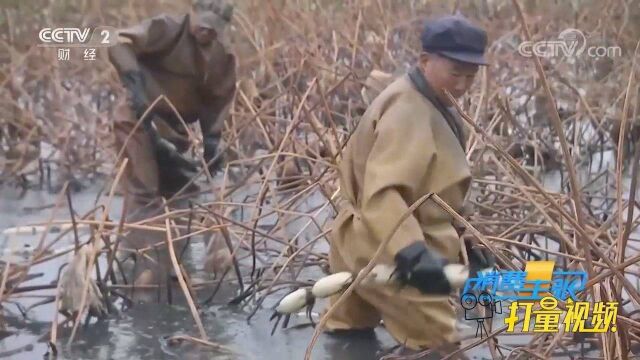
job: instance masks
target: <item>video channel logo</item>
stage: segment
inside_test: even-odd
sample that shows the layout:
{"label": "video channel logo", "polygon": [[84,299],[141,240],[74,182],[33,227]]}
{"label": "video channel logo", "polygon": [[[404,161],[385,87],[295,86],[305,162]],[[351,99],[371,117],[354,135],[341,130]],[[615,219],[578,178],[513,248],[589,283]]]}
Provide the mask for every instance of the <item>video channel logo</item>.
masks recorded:
{"label": "video channel logo", "polygon": [[535,55],[539,57],[570,57],[581,56],[583,53],[592,58],[611,57],[618,57],[622,56],[622,48],[619,46],[587,46],[587,39],[584,33],[580,29],[569,28],[561,32],[556,40],[525,41],[518,45],[518,52],[525,57],[531,57]]}
{"label": "video channel logo", "polygon": [[81,28],[77,27],[61,27],[55,28],[47,27],[40,30],[38,36],[40,42],[39,47],[87,47],[91,48],[100,47],[108,47],[116,44],[117,38],[117,29],[109,26],[101,26],[92,29],[88,27]]}

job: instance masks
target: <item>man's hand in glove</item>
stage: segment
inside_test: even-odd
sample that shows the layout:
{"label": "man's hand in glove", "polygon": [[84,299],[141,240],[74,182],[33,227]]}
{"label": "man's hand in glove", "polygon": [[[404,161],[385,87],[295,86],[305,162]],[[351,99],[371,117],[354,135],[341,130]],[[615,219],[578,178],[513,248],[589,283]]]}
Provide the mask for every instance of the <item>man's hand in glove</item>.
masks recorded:
{"label": "man's hand in glove", "polygon": [[143,115],[149,105],[149,102],[146,94],[144,74],[140,71],[129,71],[121,74],[121,79],[123,86],[127,89],[129,97],[129,104],[138,119]]}
{"label": "man's hand in glove", "polygon": [[[170,189],[178,188],[185,184],[195,174],[188,174],[191,172],[196,172],[198,169],[196,163],[188,159],[179,152],[174,144],[160,136],[153,124],[154,119],[154,115],[150,114],[143,122],[143,127],[150,137],[155,152],[158,165],[164,178],[171,184]],[[121,76],[122,85],[127,89],[129,105],[139,120],[150,105],[146,94],[145,79],[141,71],[136,70],[124,72]],[[171,177],[171,181],[167,180]]]}
{"label": "man's hand in glove", "polygon": [[[206,136],[203,138],[204,154],[204,158],[208,165],[209,163],[209,170],[211,174],[215,173],[219,168],[222,163],[222,154],[218,154],[219,138],[212,136]],[[210,161],[216,157],[217,154],[219,156],[212,162]]]}
{"label": "man's hand in glove", "polygon": [[159,166],[167,168],[174,168],[177,170],[185,170],[193,172],[196,172],[198,169],[194,162],[182,155],[172,143],[161,137],[157,134],[151,135],[152,137],[158,163]]}
{"label": "man's hand in glove", "polygon": [[477,276],[478,271],[481,271],[485,269],[493,268],[495,265],[495,259],[492,253],[487,249],[483,247],[473,247],[471,240],[465,237],[465,246],[467,250],[467,255],[469,262],[469,277],[472,278]]}
{"label": "man's hand in glove", "polygon": [[444,268],[448,261],[434,252],[428,249],[424,241],[417,241],[398,252],[395,257],[396,267],[396,274],[400,283],[406,285],[416,288],[426,294],[449,294],[452,289],[450,284],[444,272]]}
{"label": "man's hand in glove", "polygon": [[[183,168],[192,171],[197,171],[195,165],[178,152],[175,146],[170,142],[160,136],[153,124],[153,115],[149,115],[144,121],[143,126],[149,135],[154,146],[159,166],[164,166],[178,168]],[[149,104],[146,92],[144,74],[140,71],[129,71],[121,74],[121,80],[129,95],[129,102],[132,109],[138,119],[144,114]]]}
{"label": "man's hand in glove", "polygon": [[[183,156],[172,143],[158,136],[153,142],[159,169],[160,185],[160,191],[163,196],[170,197],[187,185],[194,176],[197,169],[196,164]],[[192,183],[185,191],[188,193],[194,193],[199,190],[198,186]]]}

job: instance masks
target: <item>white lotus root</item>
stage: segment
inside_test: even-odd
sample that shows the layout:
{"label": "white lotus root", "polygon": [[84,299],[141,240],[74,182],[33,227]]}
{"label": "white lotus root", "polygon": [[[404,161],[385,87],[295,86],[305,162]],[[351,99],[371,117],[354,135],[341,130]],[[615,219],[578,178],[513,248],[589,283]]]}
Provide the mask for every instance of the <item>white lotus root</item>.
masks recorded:
{"label": "white lotus root", "polygon": [[275,310],[279,313],[284,314],[290,314],[299,311],[305,307],[310,296],[310,290],[306,288],[301,288],[289,294],[282,299],[278,305]]}
{"label": "white lotus root", "polygon": [[[315,298],[325,298],[341,292],[347,288],[355,279],[352,273],[346,272],[340,272],[322,278],[315,283],[311,289],[303,288],[297,290],[289,294],[282,299],[275,310],[281,314],[289,314],[300,311],[306,306],[312,304]],[[365,286],[382,286],[396,284],[396,276],[394,275],[395,267],[387,265],[379,264],[374,267],[362,280],[360,285]],[[454,289],[461,288],[466,281],[469,275],[469,271],[467,267],[461,264],[449,264],[443,267],[443,273],[450,285]]]}
{"label": "white lotus root", "polygon": [[465,266],[461,264],[448,264],[443,269],[445,277],[446,277],[451,287],[451,288],[455,289],[463,287],[469,275],[469,269]]}
{"label": "white lotus root", "polygon": [[348,272],[342,272],[333,274],[320,279],[314,285],[311,290],[313,295],[317,298],[325,298],[335,294],[345,289],[350,285],[353,280],[353,275]]}
{"label": "white lotus root", "polygon": [[[80,309],[85,277],[90,269],[88,269],[89,257],[93,251],[92,245],[85,245],[80,248],[64,271],[60,278],[60,311],[66,314],[76,314]],[[105,308],[101,300],[101,293],[94,279],[89,278],[87,299],[86,303],[91,315],[99,316],[105,313]]]}

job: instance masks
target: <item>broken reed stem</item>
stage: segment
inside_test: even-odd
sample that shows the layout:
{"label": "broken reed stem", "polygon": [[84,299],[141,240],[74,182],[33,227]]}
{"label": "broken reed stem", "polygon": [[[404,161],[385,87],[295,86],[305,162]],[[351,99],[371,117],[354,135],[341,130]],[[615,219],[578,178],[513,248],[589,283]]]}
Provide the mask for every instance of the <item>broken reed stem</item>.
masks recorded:
{"label": "broken reed stem", "polygon": [[[257,228],[258,219],[262,211],[262,204],[266,195],[267,185],[268,184],[267,180],[273,171],[275,166],[292,131],[302,119],[300,116],[304,104],[306,99],[315,85],[317,80],[315,77],[312,82],[308,87],[302,98],[293,118],[289,124],[281,140],[275,155],[264,177],[265,179],[260,188],[256,201],[256,210],[253,215],[254,220],[253,223],[253,228]],[[255,232],[253,232],[251,236],[251,249],[253,258],[251,276],[253,276],[256,269],[255,254]]]}
{"label": "broken reed stem", "polygon": [[[2,276],[2,281],[0,285],[0,299],[4,301],[4,295],[5,289],[7,282],[8,277],[10,268],[11,268],[11,262],[9,259],[6,263]],[[10,249],[12,244],[10,241],[8,246]]]}
{"label": "broken reed stem", "polygon": [[92,238],[90,244],[84,246],[92,246],[89,256],[86,275],[84,280],[80,304],[76,318],[75,317],[73,328],[67,344],[71,345],[75,336],[78,327],[80,323],[81,316],[83,315],[89,293],[88,289],[90,284],[91,274],[98,252],[102,250],[100,245],[102,241],[96,241],[96,239],[100,239],[100,236],[104,228],[104,223],[108,217],[114,195],[117,187],[128,163],[128,158],[125,158],[122,163],[117,173],[114,181],[111,187],[105,208],[103,211],[101,222],[95,234]]}
{"label": "broken reed stem", "polygon": [[58,273],[58,278],[56,286],[56,293],[54,303],[54,314],[51,326],[51,331],[49,344],[55,356],[57,353],[57,338],[58,320],[60,305],[60,292],[61,294],[60,288],[61,284],[60,277],[62,270],[65,266],[68,266],[68,264],[64,264],[60,269]]}
{"label": "broken reed stem", "polygon": [[79,248],[79,239],[77,230],[77,226],[75,216],[75,212],[73,208],[71,197],[71,195],[68,188],[67,187],[66,193],[67,201],[69,209],[70,216],[71,218],[74,236],[75,251],[77,252]]}
{"label": "broken reed stem", "polygon": [[[43,246],[46,236],[57,211],[62,202],[65,193],[68,186],[68,182],[66,182],[63,187],[61,191],[56,198],[55,205],[47,222],[45,226],[45,231],[41,236],[39,240],[38,244],[34,251],[34,255],[30,257],[29,262],[25,268],[21,269],[21,273],[19,279],[14,283],[16,288],[27,277],[30,270],[37,258],[41,256],[44,252]],[[3,298],[11,295],[11,291],[7,294],[1,294]]]}
{"label": "broken reed stem", "polygon": [[[165,218],[166,238],[167,246],[169,253],[170,259],[175,273],[181,288],[189,306],[192,315],[200,333],[201,338],[205,341],[208,341],[208,337],[205,331],[197,309],[191,296],[187,285],[179,264],[178,263],[176,256],[172,238],[170,222],[169,218]],[[166,200],[163,199],[165,208],[165,212],[169,212],[166,206]]]}
{"label": "broken reed stem", "polygon": [[[548,202],[553,207],[568,221],[569,221],[579,235],[596,255],[602,259],[611,269],[615,269],[615,265],[600,249],[592,238],[587,234],[582,226],[576,222],[576,220],[567,214],[562,207],[549,196],[548,192],[544,190],[537,180],[526,171],[507,153],[481,128],[471,120],[468,116],[460,107],[451,94],[447,94],[460,115],[477,133],[481,134],[484,142],[489,143],[493,146],[497,153],[501,155],[523,180],[527,181],[535,187],[539,194],[543,196]],[[558,235],[564,240],[567,245],[572,245],[572,243],[567,237],[557,223],[542,209],[540,204],[534,200],[531,194],[523,187],[521,189],[533,205],[539,208],[540,212],[545,218],[556,230]],[[623,285],[636,304],[640,305],[640,294],[623,274],[614,270],[616,277],[622,281]],[[508,173],[504,167],[500,162],[495,161],[496,165]],[[587,265],[591,272],[592,266]]]}
{"label": "broken reed stem", "polygon": [[[308,242],[301,246],[290,255],[285,261],[282,265],[279,270],[266,288],[264,293],[269,294],[274,286],[277,284],[284,271],[288,268],[290,263],[304,250],[308,247],[314,244],[321,238],[327,235],[331,230],[326,230],[314,239]],[[248,316],[248,321],[255,315],[266,298],[268,296],[266,295],[260,298],[254,308],[253,312]],[[272,266],[271,271],[275,271],[275,267],[277,263],[277,259]],[[259,287],[262,279],[262,278],[255,281]],[[279,255],[278,260],[286,252],[284,251]]]}
{"label": "broken reed stem", "polygon": [[[539,57],[534,52],[532,58],[533,58],[538,75],[544,89],[545,95],[548,101],[548,111],[551,115],[551,123],[556,133],[559,138],[565,165],[569,173],[569,178],[571,185],[570,193],[574,202],[573,205],[575,210],[576,220],[580,228],[584,228],[584,220],[582,208],[582,196],[579,190],[580,186],[572,156],[568,146],[566,138],[556,104],[556,101],[552,93]],[[527,41],[531,41],[532,37],[521,8],[517,0],[512,0],[525,34]],[[592,255],[587,246],[583,247],[587,262],[586,269],[590,277],[593,275],[591,271]],[[581,235],[583,244],[584,245],[586,235]]]}
{"label": "broken reed stem", "polygon": [[[623,149],[625,143],[627,122],[630,117],[627,113],[629,106],[631,90],[634,79],[636,61],[640,44],[638,40],[633,56],[627,84],[622,112],[621,127],[618,142],[616,172],[616,184],[618,215],[618,231],[617,238],[618,248],[617,257],[619,262],[623,261],[625,256],[627,242],[630,229],[623,228],[623,202],[622,191],[623,185],[622,181],[623,161],[624,156]],[[629,207],[629,214],[632,217],[627,219],[627,227],[632,219],[636,189],[632,188]],[[637,171],[637,157],[634,153],[632,166],[634,171]],[[616,288],[620,292],[623,285],[618,281]],[[632,185],[636,184],[637,179],[632,178]],[[637,148],[635,153],[638,153]],[[640,148],[640,146],[635,147]]]}
{"label": "broken reed stem", "polygon": [[[108,240],[107,249],[107,268],[103,282],[106,283],[107,278],[109,274],[113,274],[113,265],[114,261],[117,261],[118,248],[121,240],[122,239],[121,234],[122,234],[125,221],[128,215],[129,197],[129,185],[125,182],[123,205],[117,230],[115,234],[116,238],[115,243],[111,244]],[[113,282],[115,285],[115,274],[111,277]],[[125,279],[123,275],[123,281],[127,282],[126,281],[126,277]]]}
{"label": "broken reed stem", "polygon": [[[326,202],[323,206],[314,213],[310,218],[290,240],[287,245],[280,252],[277,258],[274,260],[269,272],[275,271],[275,267],[283,256],[292,249],[297,246],[296,242],[298,241],[299,236],[303,234],[306,228],[315,220],[314,217],[320,214],[330,202]],[[291,259],[299,253],[301,248],[305,248],[328,233],[329,230],[321,232],[319,236],[304,245],[297,250],[288,258],[283,266],[271,282],[267,290],[267,294],[273,286],[278,280],[286,268]],[[253,311],[248,318],[249,321],[260,307],[267,296],[262,296],[258,301]],[[322,231],[322,228],[316,223],[319,230]],[[262,283],[262,279],[258,279],[258,284]],[[332,195],[337,196],[338,191]]]}

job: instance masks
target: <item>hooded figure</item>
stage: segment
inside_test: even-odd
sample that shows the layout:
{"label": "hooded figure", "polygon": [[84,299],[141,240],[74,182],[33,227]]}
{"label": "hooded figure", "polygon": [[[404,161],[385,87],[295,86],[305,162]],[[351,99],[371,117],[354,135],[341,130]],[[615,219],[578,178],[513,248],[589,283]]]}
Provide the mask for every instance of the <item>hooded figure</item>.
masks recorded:
{"label": "hooded figure", "polygon": [[[109,58],[118,73],[128,96],[116,107],[114,126],[117,150],[124,149],[123,156],[129,159],[121,184],[128,193],[127,221],[136,221],[163,212],[160,196],[169,197],[185,186],[191,179],[197,169],[194,162],[183,155],[191,143],[180,118],[188,124],[198,121],[203,135],[204,157],[212,173],[217,169],[219,157],[217,153],[221,133],[236,87],[236,65],[234,55],[227,51],[225,32],[231,17],[231,6],[221,7],[211,3],[201,3],[195,5],[189,14],[178,16],[161,15],[144,21],[138,25],[118,31],[119,43],[108,50]],[[133,229],[124,242],[130,248],[140,248],[163,241],[165,234]],[[168,269],[153,271],[145,265],[136,267],[142,272],[136,278],[142,283],[152,282],[156,274],[168,274]],[[170,102],[160,101],[150,111],[135,131],[135,126],[153,102],[163,94]],[[164,266],[170,264],[165,254],[161,254],[157,265]],[[198,190],[194,184],[186,192]]]}
{"label": "hooded figure", "polygon": [[[370,261],[379,246],[388,236],[404,212],[421,197],[433,191],[458,212],[462,212],[471,180],[471,172],[465,156],[465,133],[461,120],[449,111],[451,104],[444,90],[459,98],[470,88],[480,64],[485,65],[484,52],[487,42],[486,33],[461,16],[444,17],[427,23],[421,37],[423,50],[418,63],[410,72],[392,82],[372,101],[346,146],[339,168],[342,200],[339,213],[332,227],[330,258],[331,273],[346,271],[357,273]],[[404,221],[384,251],[379,263],[396,264],[401,271],[400,278],[409,279],[408,286],[399,290],[391,287],[357,288],[327,321],[327,329],[337,334],[354,330],[372,330],[383,320],[386,328],[398,342],[413,351],[457,342],[455,330],[456,313],[447,296],[431,296],[425,295],[436,280],[423,270],[434,267],[429,252],[438,253],[447,262],[460,262],[460,240],[451,216],[432,201],[428,200]]]}
{"label": "hooded figure", "polygon": [[135,26],[118,31],[119,44],[109,48],[109,59],[116,69],[128,94],[127,102],[123,101],[116,110],[115,129],[118,150],[125,145],[124,157],[130,159],[126,175],[129,193],[140,202],[151,200],[158,195],[170,196],[185,185],[190,179],[189,172],[195,170],[194,164],[181,155],[190,145],[186,130],[168,103],[161,101],[155,106],[129,140],[125,142],[138,120],[153,101],[162,95],[166,96],[187,124],[198,121],[203,134],[204,156],[213,173],[219,161],[212,161],[216,154],[221,133],[235,90],[235,56],[226,50],[225,31],[231,16],[232,7],[221,8],[213,5],[196,5],[191,13],[179,16],[162,15],[147,20]]}

